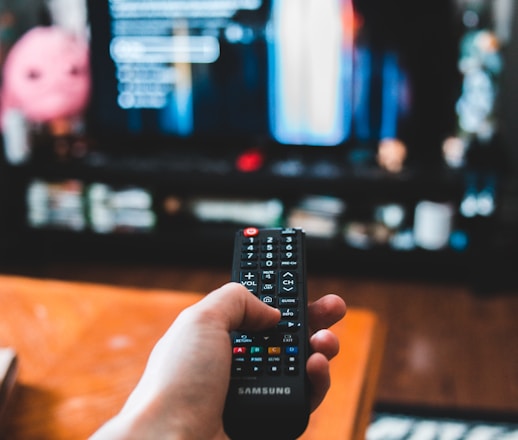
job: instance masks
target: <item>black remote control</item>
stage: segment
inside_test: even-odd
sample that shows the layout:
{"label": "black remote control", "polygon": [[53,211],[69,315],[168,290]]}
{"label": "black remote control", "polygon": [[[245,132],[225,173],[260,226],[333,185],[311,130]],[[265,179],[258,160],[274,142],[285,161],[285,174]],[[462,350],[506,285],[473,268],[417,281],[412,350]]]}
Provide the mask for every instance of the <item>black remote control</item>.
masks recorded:
{"label": "black remote control", "polygon": [[281,310],[281,320],[276,328],[260,333],[232,332],[232,364],[231,379],[224,414],[225,433],[233,440],[247,439],[292,440],[298,437],[305,431],[309,418],[309,388],[305,368],[309,350],[307,318],[307,301],[305,265],[304,232],[297,228],[274,228],[262,229],[252,227],[237,231],[234,247],[232,280],[240,283],[265,303]]}

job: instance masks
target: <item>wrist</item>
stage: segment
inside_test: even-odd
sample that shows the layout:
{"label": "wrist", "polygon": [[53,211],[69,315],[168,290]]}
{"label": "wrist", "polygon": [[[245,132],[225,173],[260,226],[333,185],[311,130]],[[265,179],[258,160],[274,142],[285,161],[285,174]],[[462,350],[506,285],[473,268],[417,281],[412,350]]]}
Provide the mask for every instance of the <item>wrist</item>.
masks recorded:
{"label": "wrist", "polygon": [[172,440],[230,440],[223,430],[222,426],[214,433],[210,426],[202,424],[196,415],[175,413],[173,408],[164,411],[151,405],[137,409],[125,407],[121,412],[111,419],[96,432],[89,440],[153,440],[157,439]]}

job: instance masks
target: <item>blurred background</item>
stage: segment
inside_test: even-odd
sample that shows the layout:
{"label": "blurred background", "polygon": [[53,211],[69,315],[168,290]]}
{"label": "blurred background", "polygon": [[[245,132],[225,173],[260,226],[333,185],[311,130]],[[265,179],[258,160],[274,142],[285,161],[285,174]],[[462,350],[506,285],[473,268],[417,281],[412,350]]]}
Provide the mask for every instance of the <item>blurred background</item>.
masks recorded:
{"label": "blurred background", "polygon": [[0,0],[0,207],[0,271],[10,273],[200,291],[206,291],[228,278],[234,232],[242,226],[302,226],[308,235],[308,265],[312,292],[342,291],[349,305],[372,308],[390,323],[378,402],[452,414],[451,409],[509,419],[518,413],[516,340],[518,209],[518,8],[513,0],[441,0],[418,2],[411,0],[199,0]]}
{"label": "blurred background", "polygon": [[[487,276],[510,269],[516,241],[516,104],[516,65],[515,10],[513,1],[442,0],[427,4],[424,11],[413,1],[342,0],[325,3],[280,1],[206,2],[167,2],[109,1],[88,5],[83,1],[1,1],[2,115],[2,249],[4,258],[88,257],[142,255],[148,258],[213,258],[214,253],[227,252],[235,228],[250,224],[261,226],[298,225],[310,235],[310,247],[327,268],[378,273]],[[204,248],[203,256],[194,248],[195,241]]]}

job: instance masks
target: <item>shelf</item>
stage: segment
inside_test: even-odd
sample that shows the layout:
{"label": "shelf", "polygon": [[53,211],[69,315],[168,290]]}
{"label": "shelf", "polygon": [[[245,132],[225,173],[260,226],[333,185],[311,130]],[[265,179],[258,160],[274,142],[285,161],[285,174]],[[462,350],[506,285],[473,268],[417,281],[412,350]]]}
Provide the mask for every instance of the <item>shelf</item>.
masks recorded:
{"label": "shelf", "polygon": [[[25,249],[32,248],[31,257],[37,259],[123,259],[153,261],[203,261],[213,265],[225,251],[230,259],[234,232],[240,227],[248,226],[254,222],[201,220],[192,210],[192,201],[233,203],[233,210],[243,202],[243,213],[249,208],[246,202],[255,201],[259,204],[275,200],[281,205],[280,212],[268,226],[287,225],[294,211],[307,210],[308,198],[331,198],[343,204],[344,210],[331,214],[331,225],[335,222],[334,232],[318,238],[308,229],[308,250],[313,257],[315,269],[354,273],[459,274],[479,264],[481,251],[488,243],[478,238],[491,236],[495,232],[492,218],[465,219],[453,210],[452,224],[469,242],[465,248],[448,246],[435,250],[427,250],[411,243],[408,248],[395,247],[388,242],[368,241],[350,244],[344,232],[351,224],[371,226],[375,223],[376,208],[394,204],[404,211],[405,218],[400,228],[412,241],[415,207],[424,200],[446,203],[457,209],[466,191],[466,170],[454,170],[441,167],[429,171],[410,167],[397,174],[387,173],[371,163],[355,167],[336,156],[321,156],[315,161],[312,155],[270,158],[255,172],[240,172],[235,169],[235,157],[217,158],[207,155],[168,152],[149,156],[110,155],[93,152],[81,159],[61,161],[51,160],[36,160],[17,167],[5,167],[10,193],[5,196],[11,215],[4,223],[8,232],[9,258],[18,253],[20,258],[26,258]],[[97,183],[105,186],[105,198],[136,189],[147,193],[152,201],[147,209],[156,220],[146,228],[118,227],[107,233],[98,233],[92,224],[92,201],[88,191]],[[38,180],[58,192],[36,208],[27,206],[28,188]],[[29,225],[30,209],[53,209],[63,203],[70,212],[50,213],[50,223]],[[61,185],[66,188],[71,181],[79,182],[72,198],[60,195]],[[68,214],[82,217],[77,230],[67,226]],[[171,199],[180,205],[178,212],[166,212],[166,202]]]}

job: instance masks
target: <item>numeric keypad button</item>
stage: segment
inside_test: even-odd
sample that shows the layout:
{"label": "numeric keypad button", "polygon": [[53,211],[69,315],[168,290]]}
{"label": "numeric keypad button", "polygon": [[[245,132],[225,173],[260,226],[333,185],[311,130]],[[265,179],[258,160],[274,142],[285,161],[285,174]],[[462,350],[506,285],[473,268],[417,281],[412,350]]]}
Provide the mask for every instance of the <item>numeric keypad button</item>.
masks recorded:
{"label": "numeric keypad button", "polygon": [[257,253],[259,249],[259,245],[257,244],[248,244],[244,243],[241,248],[242,252],[252,252]]}
{"label": "numeric keypad button", "polygon": [[261,251],[264,252],[276,252],[277,250],[277,246],[274,244],[263,244],[261,247]]}
{"label": "numeric keypad button", "polygon": [[260,265],[262,269],[269,269],[276,268],[277,266],[276,261],[272,259],[267,259],[261,261]]}
{"label": "numeric keypad button", "polygon": [[270,235],[263,237],[263,238],[261,242],[264,245],[275,245],[278,243],[278,239],[275,236]]}
{"label": "numeric keypad button", "polygon": [[277,254],[273,252],[264,252],[266,253],[261,253],[261,260],[273,260],[277,258]]}
{"label": "numeric keypad button", "polygon": [[282,249],[283,251],[288,252],[295,252],[296,250],[296,244],[294,243],[285,243],[287,244],[283,244]]}
{"label": "numeric keypad button", "polygon": [[241,257],[241,261],[254,261],[258,259],[258,254],[254,252],[243,252]]}

